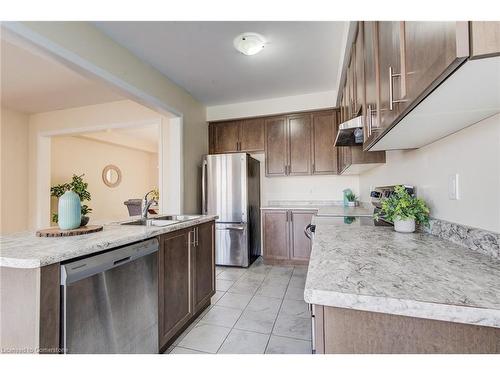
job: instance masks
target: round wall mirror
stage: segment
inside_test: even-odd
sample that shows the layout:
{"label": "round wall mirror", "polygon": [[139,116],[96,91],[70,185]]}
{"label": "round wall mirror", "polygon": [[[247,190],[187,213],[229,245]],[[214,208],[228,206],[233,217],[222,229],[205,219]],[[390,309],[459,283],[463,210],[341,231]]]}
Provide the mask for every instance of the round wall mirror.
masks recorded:
{"label": "round wall mirror", "polygon": [[120,169],[117,166],[113,165],[108,165],[103,169],[102,174],[102,178],[104,183],[109,187],[117,187],[120,183],[122,178]]}

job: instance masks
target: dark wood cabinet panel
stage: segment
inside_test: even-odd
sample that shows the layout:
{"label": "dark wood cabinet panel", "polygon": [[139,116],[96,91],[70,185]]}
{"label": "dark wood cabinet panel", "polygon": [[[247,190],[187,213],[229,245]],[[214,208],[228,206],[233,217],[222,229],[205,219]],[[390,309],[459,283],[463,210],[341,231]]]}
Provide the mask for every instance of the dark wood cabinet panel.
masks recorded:
{"label": "dark wood cabinet panel", "polygon": [[479,58],[500,55],[500,22],[496,21],[471,21],[471,58]]}
{"label": "dark wood cabinet panel", "polygon": [[365,102],[365,82],[364,63],[365,65],[364,56],[364,24],[361,20],[358,24],[358,31],[357,36],[355,42],[354,69],[355,89],[355,104],[354,108],[355,116],[361,115],[364,108]]}
{"label": "dark wood cabinet panel", "polygon": [[320,352],[327,354],[448,354],[496,354],[500,353],[500,329],[497,328],[419,318],[356,310],[314,305],[315,320],[322,320],[324,323],[315,322],[315,337],[323,339],[319,346]]}
{"label": "dark wood cabinet panel", "polygon": [[453,71],[462,59],[458,55],[457,44],[461,43],[457,39],[457,29],[461,26],[459,22],[418,22],[404,22],[404,29],[405,66],[406,78],[406,99],[409,103],[415,100],[420,96],[426,94],[427,88],[432,88],[433,84],[437,83],[438,78],[448,71]]}
{"label": "dark wood cabinet panel", "polygon": [[288,175],[306,175],[311,174],[311,114],[299,114],[297,115],[287,116],[289,150]]}
{"label": "dark wood cabinet panel", "polygon": [[364,63],[365,103],[364,114],[365,118],[364,141],[364,146],[370,144],[373,139],[378,135],[379,119],[379,87],[380,83],[378,55],[378,35],[377,22],[373,21],[363,21],[364,45]]}
{"label": "dark wood cabinet panel", "polygon": [[287,156],[288,152],[287,137],[287,123],[285,117],[277,117],[275,118],[270,118],[265,120],[265,140],[266,176],[283,176],[287,174],[288,157]]}
{"label": "dark wood cabinet panel", "polygon": [[239,141],[240,121],[230,121],[228,122],[215,123],[213,129],[214,145],[214,149],[215,153],[235,152],[239,150]]}
{"label": "dark wood cabinet panel", "polygon": [[379,60],[380,82],[380,129],[384,129],[390,126],[400,113],[404,107],[404,102],[398,103],[399,100],[404,100],[405,92],[405,84],[404,59],[402,56],[404,50],[403,41],[404,23],[399,21],[382,21],[378,23],[378,38]]}
{"label": "dark wood cabinet panel", "polygon": [[191,281],[192,269],[190,253],[190,236],[193,229],[186,229],[164,235],[160,237],[160,247],[158,260],[159,310],[159,340],[160,348],[167,344],[170,339],[189,321],[193,312],[192,301]]}
{"label": "dark wood cabinet panel", "polygon": [[246,119],[241,121],[240,128],[240,151],[249,152],[253,152],[264,151],[264,118],[255,118],[253,119]]}
{"label": "dark wood cabinet panel", "polygon": [[194,271],[194,291],[193,295],[194,299],[194,312],[198,311],[206,305],[215,292],[215,263],[214,224],[213,222],[212,222],[202,224],[195,228],[195,245],[193,249]]}
{"label": "dark wood cabinet panel", "polygon": [[304,232],[306,226],[311,223],[311,221],[316,212],[317,211],[313,211],[298,210],[294,211],[291,211],[291,249],[290,254],[292,260],[297,260],[308,261],[310,257],[311,249],[311,240],[307,238]]}
{"label": "dark wood cabinet panel", "polygon": [[311,250],[311,241],[305,236],[304,231],[306,226],[311,223],[312,218],[318,211],[310,210],[278,210],[271,209],[267,210],[262,210],[262,228],[264,249],[263,253],[265,262],[271,264],[294,265],[303,265],[308,263]]}
{"label": "dark wood cabinet panel", "polygon": [[337,154],[334,145],[336,135],[337,119],[336,111],[326,111],[322,112],[313,113],[312,118],[312,151],[313,155],[312,160],[312,174],[333,174],[337,173]]}
{"label": "dark wood cabinet panel", "polygon": [[287,210],[268,210],[262,212],[263,238],[264,251],[263,253],[265,261],[282,260],[289,259],[289,228],[288,221],[289,215]]}

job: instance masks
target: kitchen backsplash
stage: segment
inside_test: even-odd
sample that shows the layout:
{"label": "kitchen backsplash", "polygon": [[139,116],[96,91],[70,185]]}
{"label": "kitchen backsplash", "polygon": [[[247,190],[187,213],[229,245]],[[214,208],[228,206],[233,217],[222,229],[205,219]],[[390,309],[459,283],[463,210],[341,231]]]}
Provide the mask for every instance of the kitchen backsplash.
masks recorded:
{"label": "kitchen backsplash", "polygon": [[452,242],[466,247],[472,250],[500,259],[500,234],[493,232],[450,222],[438,219],[430,219],[430,228],[425,228],[426,231],[441,238],[448,240]]}

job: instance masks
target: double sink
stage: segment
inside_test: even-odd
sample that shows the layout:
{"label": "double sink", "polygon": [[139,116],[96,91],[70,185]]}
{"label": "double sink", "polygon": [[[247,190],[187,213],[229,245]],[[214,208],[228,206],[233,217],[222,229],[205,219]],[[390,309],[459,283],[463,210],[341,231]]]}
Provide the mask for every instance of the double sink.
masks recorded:
{"label": "double sink", "polygon": [[200,218],[202,215],[165,215],[163,216],[157,216],[152,218],[146,219],[140,219],[121,223],[121,225],[131,225],[154,226],[166,226],[175,224]]}

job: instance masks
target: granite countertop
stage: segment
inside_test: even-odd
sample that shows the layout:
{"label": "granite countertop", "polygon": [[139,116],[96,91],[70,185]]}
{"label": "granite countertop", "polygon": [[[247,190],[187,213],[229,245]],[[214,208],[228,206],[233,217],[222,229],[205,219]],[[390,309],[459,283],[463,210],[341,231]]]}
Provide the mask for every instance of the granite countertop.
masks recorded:
{"label": "granite countertop", "polygon": [[[117,222],[103,225],[103,231],[79,236],[50,238],[36,237],[35,232],[22,232],[10,235],[0,236],[0,266],[16,268],[36,268],[91,254],[153,237],[195,225],[214,220],[218,216],[208,215],[201,215],[197,218],[162,227],[157,226],[121,225]],[[128,221],[134,218],[129,218]]]}
{"label": "granite countertop", "polygon": [[370,205],[366,204],[362,204],[362,205],[355,207],[334,206],[328,207],[321,207],[318,211],[317,216],[332,216],[336,217],[353,216],[361,216],[372,217],[373,215],[374,207]]}
{"label": "granite countertop", "polygon": [[343,203],[342,201],[324,200],[323,201],[317,200],[278,200],[271,201],[273,200],[267,202],[267,205],[260,206],[262,210],[270,210],[277,209],[275,210],[286,209],[294,209],[313,210],[317,210],[321,207],[341,206]]}
{"label": "granite countertop", "polygon": [[415,317],[495,327],[500,327],[500,260],[482,254],[427,233],[401,234],[388,227],[338,225],[314,218],[316,229],[310,260],[304,295],[306,303]]}

